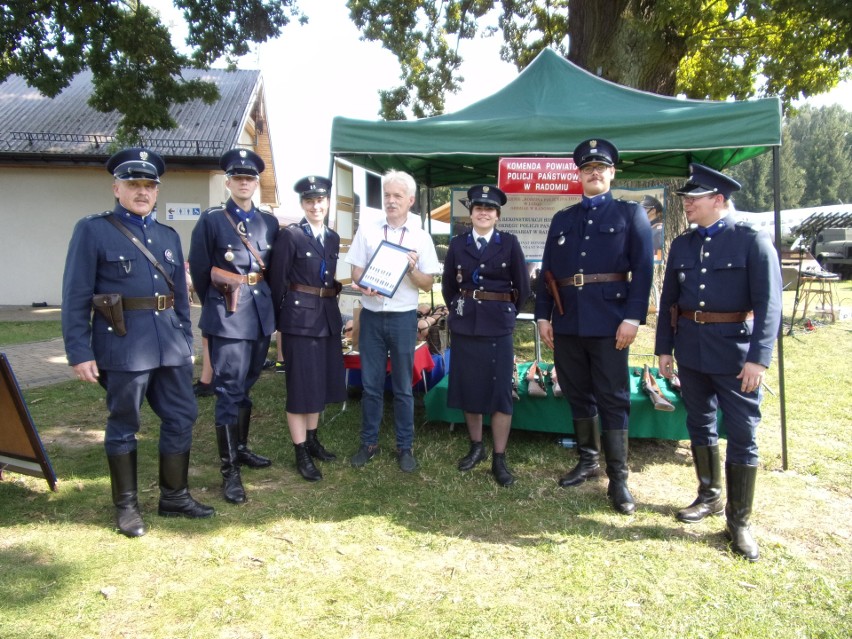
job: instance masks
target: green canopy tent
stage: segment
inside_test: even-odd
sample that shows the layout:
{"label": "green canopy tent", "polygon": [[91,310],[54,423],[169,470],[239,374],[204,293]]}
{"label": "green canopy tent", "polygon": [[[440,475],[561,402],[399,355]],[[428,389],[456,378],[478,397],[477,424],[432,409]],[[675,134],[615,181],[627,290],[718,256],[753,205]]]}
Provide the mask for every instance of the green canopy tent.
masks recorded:
{"label": "green canopy tent", "polygon": [[498,158],[513,156],[569,156],[578,142],[597,135],[610,140],[620,149],[619,179],[686,176],[689,162],[699,162],[720,170],[765,152],[781,143],[781,107],[777,97],[738,103],[686,100],[661,96],[617,85],[588,73],[547,48],[509,84],[492,95],[454,113],[411,121],[368,121],[337,117],[332,121],[331,154],[369,170],[381,172],[391,168],[407,171],[423,186],[462,185],[496,180]]}
{"label": "green canopy tent", "polygon": [[[619,179],[687,176],[689,162],[698,162],[720,170],[772,150],[774,172],[776,247],[780,247],[780,187],[781,102],[778,98],[743,101],[698,101],[661,96],[617,85],[588,73],[547,48],[510,83],[492,95],[454,113],[411,121],[365,121],[336,116],[332,124],[331,155],[366,169],[380,173],[392,168],[411,173],[422,187],[496,183],[499,157],[569,157],[578,143],[595,135],[612,141],[620,150]],[[783,468],[787,469],[786,420],[784,389],[783,343],[778,339]]]}

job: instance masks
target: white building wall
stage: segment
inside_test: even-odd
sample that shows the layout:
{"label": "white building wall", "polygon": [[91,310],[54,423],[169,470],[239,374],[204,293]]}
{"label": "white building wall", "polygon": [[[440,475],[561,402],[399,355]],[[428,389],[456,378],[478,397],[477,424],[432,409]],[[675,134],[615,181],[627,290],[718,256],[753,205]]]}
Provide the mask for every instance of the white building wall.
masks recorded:
{"label": "white building wall", "polygon": [[[28,305],[45,302],[52,306],[61,304],[61,284],[69,239],[77,221],[86,215],[112,209],[114,204],[110,177],[103,168],[51,167],[5,167],[0,167],[0,278],[0,305]],[[163,176],[157,207],[163,210],[167,202],[197,203],[202,210],[223,201],[227,197],[222,176],[206,171],[167,171]],[[179,221],[167,223],[178,231],[186,258],[194,221]]]}

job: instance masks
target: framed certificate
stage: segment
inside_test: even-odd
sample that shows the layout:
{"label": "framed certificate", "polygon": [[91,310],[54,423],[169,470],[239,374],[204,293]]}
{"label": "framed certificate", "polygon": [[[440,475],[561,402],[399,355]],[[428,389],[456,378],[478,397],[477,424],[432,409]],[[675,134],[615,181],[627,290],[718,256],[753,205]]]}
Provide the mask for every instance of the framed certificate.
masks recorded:
{"label": "framed certificate", "polygon": [[393,297],[399,285],[409,269],[408,253],[411,249],[383,240],[369,261],[358,283],[359,286],[372,289],[387,297]]}

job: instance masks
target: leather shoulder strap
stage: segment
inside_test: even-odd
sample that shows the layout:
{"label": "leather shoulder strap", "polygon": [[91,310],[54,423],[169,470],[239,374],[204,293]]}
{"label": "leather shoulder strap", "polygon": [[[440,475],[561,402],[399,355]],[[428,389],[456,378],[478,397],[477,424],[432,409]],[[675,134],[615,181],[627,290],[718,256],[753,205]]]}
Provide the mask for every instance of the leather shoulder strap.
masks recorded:
{"label": "leather shoulder strap", "polygon": [[266,270],[266,265],[259,254],[247,240],[244,235],[240,233],[230,214],[228,213],[227,209],[223,209],[223,213],[226,218],[234,229],[240,239],[245,246],[257,262],[263,272]]}
{"label": "leather shoulder strap", "polygon": [[162,275],[167,283],[171,291],[175,290],[174,282],[165,271],[161,264],[157,260],[153,254],[145,247],[137,237],[133,234],[113,215],[109,215],[105,218],[128,238],[136,247]]}

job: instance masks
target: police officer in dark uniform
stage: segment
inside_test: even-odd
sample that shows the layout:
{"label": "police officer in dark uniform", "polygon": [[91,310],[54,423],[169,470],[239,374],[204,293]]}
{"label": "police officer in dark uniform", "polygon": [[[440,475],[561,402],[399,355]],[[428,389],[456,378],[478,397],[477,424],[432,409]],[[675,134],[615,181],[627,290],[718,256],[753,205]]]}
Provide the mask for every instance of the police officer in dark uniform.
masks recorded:
{"label": "police officer in dark uniform", "polygon": [[159,444],[160,472],[160,495],[158,512],[162,516],[210,517],[215,510],[194,500],[189,493],[187,481],[193,425],[198,413],[192,389],[192,335],[184,264],[179,237],[173,229],[158,223],[151,214],[155,206],[161,176],[166,169],[162,158],[154,151],[133,147],[114,154],[107,163],[107,169],[114,177],[113,191],[117,201],[113,210],[85,218],[76,225],[68,249],[63,282],[62,327],[68,361],[81,381],[98,382],[105,388],[108,412],[105,440],[118,531],[131,538],[146,534],[137,499],[137,438],[142,400],[146,399],[161,421]]}
{"label": "police officer in dark uniform", "polygon": [[628,370],[628,352],[640,325],[646,318],[653,272],[652,234],[646,213],[638,203],[615,200],[609,191],[619,154],[614,144],[602,139],[590,139],[579,144],[573,152],[584,194],[581,202],[556,213],[551,222],[543,254],[542,271],[535,311],[542,340],[554,350],[555,364],[562,389],[571,407],[580,460],[576,467],[559,480],[560,487],[574,486],[599,475],[599,453],[602,442],[606,461],[606,472],[609,479],[608,496],[615,511],[624,514],[632,514],[636,506],[627,486],[628,424],[630,401]]}
{"label": "police officer in dark uniform", "polygon": [[289,431],[294,445],[297,470],[308,481],[319,481],[323,476],[312,460],[333,461],[337,456],[324,448],[317,436],[319,416],[327,404],[346,401],[346,394],[341,343],[342,319],[338,305],[339,283],[334,280],[337,265],[340,241],[339,235],[325,226],[324,221],[328,212],[331,181],[323,177],[309,176],[298,181],[294,186],[305,215],[299,223],[280,230],[275,241],[270,276],[273,298],[277,312],[277,328],[281,334],[283,343],[287,393],[286,408]]}
{"label": "police officer in dark uniform", "polygon": [[448,323],[452,336],[452,354],[449,373],[448,406],[463,410],[471,443],[469,453],[458,462],[459,471],[468,471],[488,457],[482,442],[483,414],[489,414],[493,440],[492,475],[501,486],[510,486],[515,480],[504,460],[512,420],[513,332],[520,307],[530,294],[529,279],[522,250],[516,235],[496,230],[495,226],[507,197],[499,188],[486,185],[477,185],[468,190],[465,205],[470,209],[471,231],[452,238],[444,264],[441,292],[450,311]]}
{"label": "police officer in dark uniform", "polygon": [[244,149],[234,149],[222,154],[220,161],[231,196],[224,206],[210,208],[202,213],[193,231],[189,256],[190,273],[197,293],[203,305],[199,326],[206,336],[214,373],[216,434],[223,478],[223,493],[226,500],[236,504],[245,503],[246,495],[241,479],[240,467],[261,468],[270,466],[270,460],[251,451],[248,444],[252,406],[249,393],[263,369],[274,327],[274,313],[270,289],[265,277],[269,254],[278,226],[277,218],[257,209],[252,200],[265,164],[257,153]]}
{"label": "police officer in dark uniform", "polygon": [[[660,301],[655,350],[659,357],[659,368],[665,378],[671,378],[675,352],[699,487],[696,500],[675,515],[681,522],[694,523],[725,511],[727,532],[733,552],[755,562],[760,552],[749,528],[758,462],[756,429],[760,419],[761,385],[770,362],[781,319],[781,279],[779,262],[770,236],[734,219],[730,194],[741,187],[736,181],[706,166],[691,163],[689,181],[677,192],[683,199],[687,220],[696,226],[675,239],[671,246]],[[717,408],[722,410],[728,440],[725,468],[728,501],[723,507],[717,416]]]}

